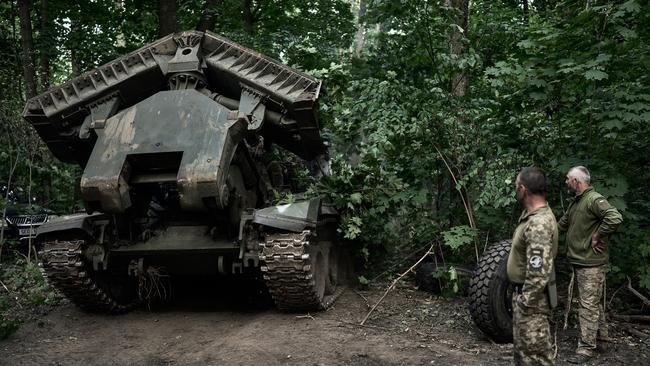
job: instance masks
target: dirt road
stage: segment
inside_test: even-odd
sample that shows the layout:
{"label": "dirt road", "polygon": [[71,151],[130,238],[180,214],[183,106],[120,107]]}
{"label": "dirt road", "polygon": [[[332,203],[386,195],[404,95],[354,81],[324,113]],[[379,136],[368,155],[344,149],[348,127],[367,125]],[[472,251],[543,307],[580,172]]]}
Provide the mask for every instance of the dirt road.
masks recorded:
{"label": "dirt road", "polygon": [[[124,315],[112,316],[87,314],[68,303],[59,306],[47,315],[24,325],[10,338],[0,343],[0,365],[314,365],[382,365],[507,365],[512,362],[511,345],[497,345],[484,338],[471,322],[464,299],[440,299],[405,285],[391,293],[364,327],[357,324],[368,311],[368,303],[372,304],[381,296],[383,289],[378,287],[367,291],[347,290],[332,309],[323,313],[289,314],[277,311],[265,304],[255,304],[225,295],[208,299],[183,295],[181,299],[151,310],[145,308]],[[650,364],[650,348],[638,340],[615,332],[617,339],[608,352],[602,355],[595,364]],[[560,349],[558,364],[562,364],[576,342],[574,331],[558,334]]]}

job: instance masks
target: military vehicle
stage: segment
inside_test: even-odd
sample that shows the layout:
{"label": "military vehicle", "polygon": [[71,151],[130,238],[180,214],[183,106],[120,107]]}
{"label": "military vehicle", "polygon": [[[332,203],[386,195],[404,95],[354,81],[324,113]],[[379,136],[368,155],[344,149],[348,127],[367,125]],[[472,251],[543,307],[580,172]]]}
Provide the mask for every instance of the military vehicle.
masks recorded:
{"label": "military vehicle", "polygon": [[40,226],[37,239],[42,244],[41,259],[45,277],[74,303],[91,311],[122,312],[133,308],[152,290],[145,287],[164,276],[254,274],[266,285],[280,310],[315,310],[328,308],[341,292],[340,280],[342,249],[336,239],[338,213],[325,197],[307,199],[284,205],[271,205],[274,192],[288,189],[288,178],[282,162],[273,159],[272,149],[277,146],[307,162],[316,178],[328,174],[327,147],[320,134],[317,115],[320,81],[210,32],[191,31],[173,34],[86,73],[27,101],[23,114],[58,159],[77,164],[84,170],[78,188],[87,213],[59,217]]}

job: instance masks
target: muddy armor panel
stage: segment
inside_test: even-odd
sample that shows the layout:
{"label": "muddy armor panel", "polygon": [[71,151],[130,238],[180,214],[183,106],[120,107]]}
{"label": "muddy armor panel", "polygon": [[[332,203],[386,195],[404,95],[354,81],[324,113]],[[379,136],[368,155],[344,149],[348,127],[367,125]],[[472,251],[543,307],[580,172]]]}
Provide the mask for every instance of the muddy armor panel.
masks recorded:
{"label": "muddy armor panel", "polygon": [[43,225],[37,238],[42,247],[43,270],[50,281],[79,306],[91,310],[117,312],[129,310],[141,300],[151,300],[151,286],[164,286],[164,279],[174,275],[250,275],[264,282],[280,308],[290,310],[324,309],[340,295],[341,249],[336,238],[338,215],[325,196],[275,207],[271,203],[277,192],[291,192],[287,162],[275,160],[271,150],[274,143],[303,159],[316,178],[329,173],[326,145],[321,138],[317,118],[317,103],[321,86],[320,81],[209,32],[193,31],[173,34],[53,88],[27,102],[23,113],[57,158],[83,167],[79,188],[87,213],[63,217]]}

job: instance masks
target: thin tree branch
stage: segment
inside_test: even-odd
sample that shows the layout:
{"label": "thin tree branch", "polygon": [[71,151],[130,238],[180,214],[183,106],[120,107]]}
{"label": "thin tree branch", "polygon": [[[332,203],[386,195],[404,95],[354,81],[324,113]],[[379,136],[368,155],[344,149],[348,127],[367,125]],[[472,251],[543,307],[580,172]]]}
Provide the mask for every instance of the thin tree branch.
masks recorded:
{"label": "thin tree branch", "polygon": [[627,288],[635,295],[640,299],[642,300],[645,305],[650,307],[650,300],[649,300],[643,295],[632,287],[631,280],[629,277],[627,277],[628,281]]}
{"label": "thin tree branch", "polygon": [[[439,150],[437,146],[434,145],[434,147],[438,153],[445,165],[451,176],[453,180],[456,185],[459,185],[458,181],[455,175],[447,161],[440,150]],[[476,228],[469,208],[462,193],[462,192],[459,191],[460,197],[465,208],[469,223],[471,227],[475,229]]]}
{"label": "thin tree branch", "polygon": [[423,261],[426,257],[432,253],[433,248],[435,244],[432,243],[428,251],[412,266],[406,271],[398,276],[391,284],[386,290],[379,300],[375,304],[366,315],[359,325],[363,326],[369,317],[378,306],[384,299],[387,295],[404,276],[409,273]]}

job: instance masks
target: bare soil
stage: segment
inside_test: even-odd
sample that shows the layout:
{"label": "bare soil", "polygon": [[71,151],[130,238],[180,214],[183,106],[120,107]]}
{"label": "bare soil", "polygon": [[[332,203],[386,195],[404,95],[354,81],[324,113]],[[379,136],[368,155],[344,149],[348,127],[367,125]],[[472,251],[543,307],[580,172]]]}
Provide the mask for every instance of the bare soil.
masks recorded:
{"label": "bare soil", "polygon": [[[5,365],[288,365],[350,365],[373,366],[412,365],[507,365],[512,363],[512,344],[496,345],[483,336],[470,319],[465,300],[439,298],[405,284],[390,293],[363,327],[359,325],[369,308],[383,293],[384,287],[377,286],[365,291],[347,290],[330,310],[318,313],[292,314],[277,311],[262,297],[233,295],[233,289],[210,288],[204,284],[198,290],[190,286],[176,290],[175,300],[151,309],[143,308],[124,315],[111,316],[85,313],[67,302],[21,327],[14,335],[0,343],[0,364]],[[598,365],[650,365],[650,347],[640,339],[625,333],[622,325],[614,324],[612,333],[614,340],[593,364]],[[576,329],[556,333],[559,349],[558,364],[565,364],[577,341]]]}

